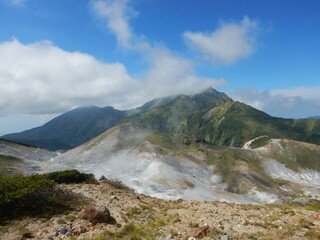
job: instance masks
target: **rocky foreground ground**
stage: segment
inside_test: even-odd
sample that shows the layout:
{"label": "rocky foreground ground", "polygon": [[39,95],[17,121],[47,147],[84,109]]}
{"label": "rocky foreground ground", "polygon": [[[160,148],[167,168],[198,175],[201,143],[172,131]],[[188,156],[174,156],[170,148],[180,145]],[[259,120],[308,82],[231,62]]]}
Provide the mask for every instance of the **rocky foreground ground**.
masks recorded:
{"label": "rocky foreground ground", "polygon": [[[98,184],[80,184],[60,185],[61,188],[77,193],[78,198],[84,198],[83,203],[68,213],[58,215],[48,218],[26,218],[12,221],[8,225],[0,227],[0,239],[12,240],[17,239],[93,239],[97,240],[110,239],[168,239],[219,239],[223,240],[238,239],[291,239],[320,239],[320,213],[315,210],[307,210],[305,206],[295,205],[248,205],[232,204],[221,202],[204,202],[179,200],[175,201],[162,200],[134,193],[133,190],[116,188],[106,183]],[[106,207],[111,216],[106,216],[105,221],[94,221],[87,216],[83,209],[88,205],[92,208]]]}

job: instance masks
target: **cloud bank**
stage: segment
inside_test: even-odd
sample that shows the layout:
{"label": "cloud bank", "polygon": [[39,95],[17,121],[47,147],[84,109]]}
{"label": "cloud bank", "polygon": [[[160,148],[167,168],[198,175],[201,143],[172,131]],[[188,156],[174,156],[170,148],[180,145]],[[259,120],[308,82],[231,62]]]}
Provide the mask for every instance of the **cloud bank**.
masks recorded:
{"label": "cloud bank", "polygon": [[240,23],[222,23],[220,27],[216,30],[212,32],[185,32],[183,35],[187,43],[193,48],[199,51],[209,60],[215,63],[219,63],[228,64],[236,62],[240,59],[245,58],[251,55],[255,50],[254,45],[256,41],[256,37],[259,29],[258,22],[251,19],[245,16]]}
{"label": "cloud bank", "polygon": [[[192,59],[184,57],[165,48],[156,46],[150,41],[135,34],[129,20],[136,14],[129,6],[130,0],[90,0],[91,7],[95,16],[102,20],[106,27],[115,37],[121,48],[139,53],[149,66],[144,72],[136,73],[139,78],[129,75],[126,68],[122,63],[116,62],[108,63],[99,61],[92,56],[81,52],[68,52],[47,41],[42,41],[31,44],[24,44],[14,39],[10,41],[0,43],[0,107],[0,118],[5,119],[10,119],[17,114],[28,114],[31,123],[36,116],[54,116],[76,107],[85,105],[112,106],[121,109],[127,109],[136,107],[154,98],[182,93],[191,94],[202,90],[210,86],[216,88],[229,84],[223,79],[215,79],[198,76],[195,63]],[[211,32],[186,32],[182,35],[190,47],[199,51],[205,58],[213,63],[229,64],[248,57],[254,53],[256,40],[261,27],[257,22],[245,16],[240,22],[222,22],[219,28]],[[294,89],[281,89],[270,91],[261,91],[253,89],[241,89],[229,93],[234,99],[243,101],[257,108],[276,116],[299,117],[314,115],[319,115],[320,100],[318,94],[320,87],[314,88],[307,88],[301,87]],[[14,5],[24,4],[25,0],[9,0]]]}
{"label": "cloud bank", "polygon": [[61,113],[76,107],[86,105],[98,105],[103,106],[110,105],[122,109],[127,109],[143,103],[153,98],[183,92],[193,92],[209,86],[219,87],[227,83],[223,80],[200,78],[195,75],[192,62],[187,60],[183,61],[169,53],[164,54],[164,52],[150,54],[150,61],[153,65],[140,79],[134,78],[128,74],[125,66],[119,62],[109,63],[100,62],[92,56],[84,53],[65,51],[47,41],[38,42],[27,45],[15,40],[0,43],[0,86],[0,115],[15,112],[34,114],[42,114]]}

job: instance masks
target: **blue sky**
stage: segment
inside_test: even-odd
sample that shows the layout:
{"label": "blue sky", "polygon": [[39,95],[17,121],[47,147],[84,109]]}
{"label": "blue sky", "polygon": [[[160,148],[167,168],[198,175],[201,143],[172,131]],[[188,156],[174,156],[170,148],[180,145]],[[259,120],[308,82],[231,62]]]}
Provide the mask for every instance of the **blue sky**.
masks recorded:
{"label": "blue sky", "polygon": [[270,0],[266,1],[246,0],[98,0],[85,1],[81,0],[0,0],[0,95],[0,135],[41,125],[49,119],[75,107],[86,105],[111,106],[122,109],[136,107],[153,98],[180,93],[191,94],[210,86],[226,92],[236,100],[242,101],[275,116],[297,118],[320,114],[320,0]]}

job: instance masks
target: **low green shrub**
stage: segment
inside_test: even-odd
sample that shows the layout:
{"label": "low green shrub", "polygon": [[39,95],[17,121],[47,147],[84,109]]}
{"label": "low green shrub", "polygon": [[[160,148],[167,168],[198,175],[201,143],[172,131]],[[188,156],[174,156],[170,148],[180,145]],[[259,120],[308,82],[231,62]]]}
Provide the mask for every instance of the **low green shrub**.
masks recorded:
{"label": "low green shrub", "polygon": [[13,217],[16,216],[35,214],[42,210],[46,205],[54,201],[56,196],[56,192],[54,188],[56,183],[52,181],[44,179],[41,175],[33,175],[28,177],[19,176],[9,177],[4,177],[0,178],[0,218],[2,218],[9,215]]}
{"label": "low green shrub", "polygon": [[[59,176],[53,179],[57,181],[50,180],[48,175],[17,176],[4,177],[0,177],[0,222],[25,216],[48,216],[66,211],[72,206],[78,203],[79,197],[76,197],[72,192],[61,189],[56,183],[62,181],[62,175],[56,175],[54,174],[49,176]],[[87,181],[92,179],[91,175],[85,175],[79,174]],[[78,177],[76,182],[82,181],[80,177]],[[79,176],[77,173],[70,176]],[[69,177],[68,181],[72,182]]]}
{"label": "low green shrub", "polygon": [[96,181],[93,174],[90,174],[82,173],[76,170],[66,170],[64,171],[60,171],[48,173],[43,175],[45,179],[51,180],[57,183],[68,183],[66,184],[73,183],[92,183],[96,182]]}

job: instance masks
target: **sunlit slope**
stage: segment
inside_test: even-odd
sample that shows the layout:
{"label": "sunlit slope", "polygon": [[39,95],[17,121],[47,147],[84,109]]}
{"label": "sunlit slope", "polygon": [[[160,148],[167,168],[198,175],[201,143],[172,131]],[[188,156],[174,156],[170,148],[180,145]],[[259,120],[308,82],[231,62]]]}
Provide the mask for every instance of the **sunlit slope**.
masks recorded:
{"label": "sunlit slope", "polygon": [[140,115],[133,117],[132,121],[142,126],[165,133],[170,133],[179,134],[184,137],[189,139],[189,141],[201,141],[217,145],[240,147],[247,141],[259,136],[266,135],[270,138],[286,138],[320,144],[320,119],[287,119],[272,117],[265,113],[247,105],[239,102],[228,101],[210,109],[200,108],[193,108],[189,98],[185,96],[181,97],[162,107],[153,109]]}
{"label": "sunlit slope", "polygon": [[303,168],[306,169],[311,169],[315,170],[320,171],[320,146],[318,145],[301,142],[291,140],[287,139],[272,139],[267,144],[262,147],[255,149],[260,154],[266,158],[270,158],[275,159],[286,166],[286,167],[296,171]]}
{"label": "sunlit slope", "polygon": [[192,135],[198,135],[199,128],[204,114],[211,109],[227,102],[234,102],[225,93],[219,92],[211,88],[210,88],[203,92],[195,95],[187,96],[189,95],[180,95],[170,102],[157,108],[153,108],[141,114],[136,115],[126,120],[128,122],[132,122],[141,126],[151,129],[166,133],[178,133],[185,136]]}

